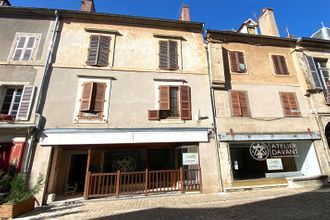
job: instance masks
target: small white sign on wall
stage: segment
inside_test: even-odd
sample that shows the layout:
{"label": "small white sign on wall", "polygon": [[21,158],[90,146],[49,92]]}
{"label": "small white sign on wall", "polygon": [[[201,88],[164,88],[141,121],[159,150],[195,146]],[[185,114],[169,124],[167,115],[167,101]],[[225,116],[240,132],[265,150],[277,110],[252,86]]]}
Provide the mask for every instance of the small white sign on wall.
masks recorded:
{"label": "small white sign on wall", "polygon": [[183,153],[182,156],[183,165],[198,165],[199,161],[198,160],[198,153]]}
{"label": "small white sign on wall", "polygon": [[283,168],[282,159],[280,158],[271,158],[273,159],[268,159],[266,160],[267,164],[268,171],[269,170],[283,170]]}

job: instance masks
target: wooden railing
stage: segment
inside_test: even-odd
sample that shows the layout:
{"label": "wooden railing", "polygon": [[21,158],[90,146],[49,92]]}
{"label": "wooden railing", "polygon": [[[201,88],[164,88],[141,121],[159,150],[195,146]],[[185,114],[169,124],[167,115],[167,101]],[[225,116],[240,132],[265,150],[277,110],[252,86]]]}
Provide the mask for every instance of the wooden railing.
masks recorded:
{"label": "wooden railing", "polygon": [[181,169],[171,170],[150,171],[147,169],[141,172],[122,172],[118,171],[117,173],[92,173],[88,172],[86,178],[84,194],[84,199],[110,196],[118,196],[122,194],[144,194],[177,191],[181,191],[182,193],[186,191],[201,191],[201,176],[200,169]]}

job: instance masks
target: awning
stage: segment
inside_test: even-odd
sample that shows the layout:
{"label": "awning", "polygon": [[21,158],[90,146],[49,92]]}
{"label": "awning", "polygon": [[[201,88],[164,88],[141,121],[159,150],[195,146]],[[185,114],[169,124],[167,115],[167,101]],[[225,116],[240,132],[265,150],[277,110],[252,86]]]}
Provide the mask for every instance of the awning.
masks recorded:
{"label": "awning", "polygon": [[236,133],[232,134],[226,133],[220,133],[218,137],[219,137],[219,141],[226,142],[236,142],[257,141],[272,141],[293,140],[317,140],[321,139],[320,134],[319,132],[313,132],[307,133],[309,132],[305,132],[303,133],[269,133],[265,134],[265,133],[261,134],[255,133]]}
{"label": "awning", "polygon": [[111,129],[81,129],[78,128],[74,129],[45,129],[39,143],[44,146],[65,145],[85,145],[108,144],[153,143],[194,142],[208,142],[208,128],[154,128],[156,129],[148,128],[126,129],[125,128]]}

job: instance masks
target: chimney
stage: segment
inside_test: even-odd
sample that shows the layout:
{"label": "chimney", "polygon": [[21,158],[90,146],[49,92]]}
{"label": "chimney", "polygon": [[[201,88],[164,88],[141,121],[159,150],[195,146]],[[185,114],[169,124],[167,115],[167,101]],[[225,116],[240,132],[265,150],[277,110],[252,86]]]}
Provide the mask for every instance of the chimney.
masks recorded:
{"label": "chimney", "polygon": [[81,11],[90,12],[95,12],[95,10],[94,1],[92,0],[82,0],[81,3],[81,9],[80,9]]}
{"label": "chimney", "polygon": [[190,9],[188,5],[183,5],[181,9],[181,14],[179,20],[184,21],[190,21]]}
{"label": "chimney", "polygon": [[280,37],[279,33],[275,19],[273,11],[273,9],[269,8],[265,8],[262,12],[258,19],[260,30],[260,31],[262,35],[266,35]]}

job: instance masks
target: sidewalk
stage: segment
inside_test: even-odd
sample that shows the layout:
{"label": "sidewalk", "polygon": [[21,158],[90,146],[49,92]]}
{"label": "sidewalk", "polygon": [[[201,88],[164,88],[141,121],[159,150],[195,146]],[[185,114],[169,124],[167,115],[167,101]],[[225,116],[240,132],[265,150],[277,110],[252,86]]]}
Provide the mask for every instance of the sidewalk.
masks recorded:
{"label": "sidewalk", "polygon": [[[194,219],[213,219],[220,214],[222,217],[231,218],[240,218],[264,219],[265,215],[259,216],[257,210],[264,212],[267,207],[271,210],[274,206],[278,209],[285,208],[286,215],[290,214],[290,210],[294,210],[298,209],[300,215],[307,217],[304,211],[312,209],[319,209],[319,207],[309,207],[311,201],[315,205],[324,204],[324,211],[329,210],[330,198],[330,188],[316,190],[311,189],[295,190],[290,190],[286,188],[275,188],[277,189],[255,190],[225,193],[203,194],[198,193],[174,194],[168,194],[153,196],[147,196],[123,198],[118,199],[110,198],[89,200],[87,201],[80,199],[69,201],[60,201],[48,206],[38,208],[19,219],[94,219],[98,218],[109,219],[144,219],[148,218],[159,219]],[[294,212],[291,217],[298,217],[298,211]],[[278,218],[282,213],[277,213]],[[249,210],[253,207],[251,214]],[[329,216],[330,212],[327,213],[323,212]],[[268,211],[268,215],[273,214]],[[323,217],[318,216],[319,219]]]}

